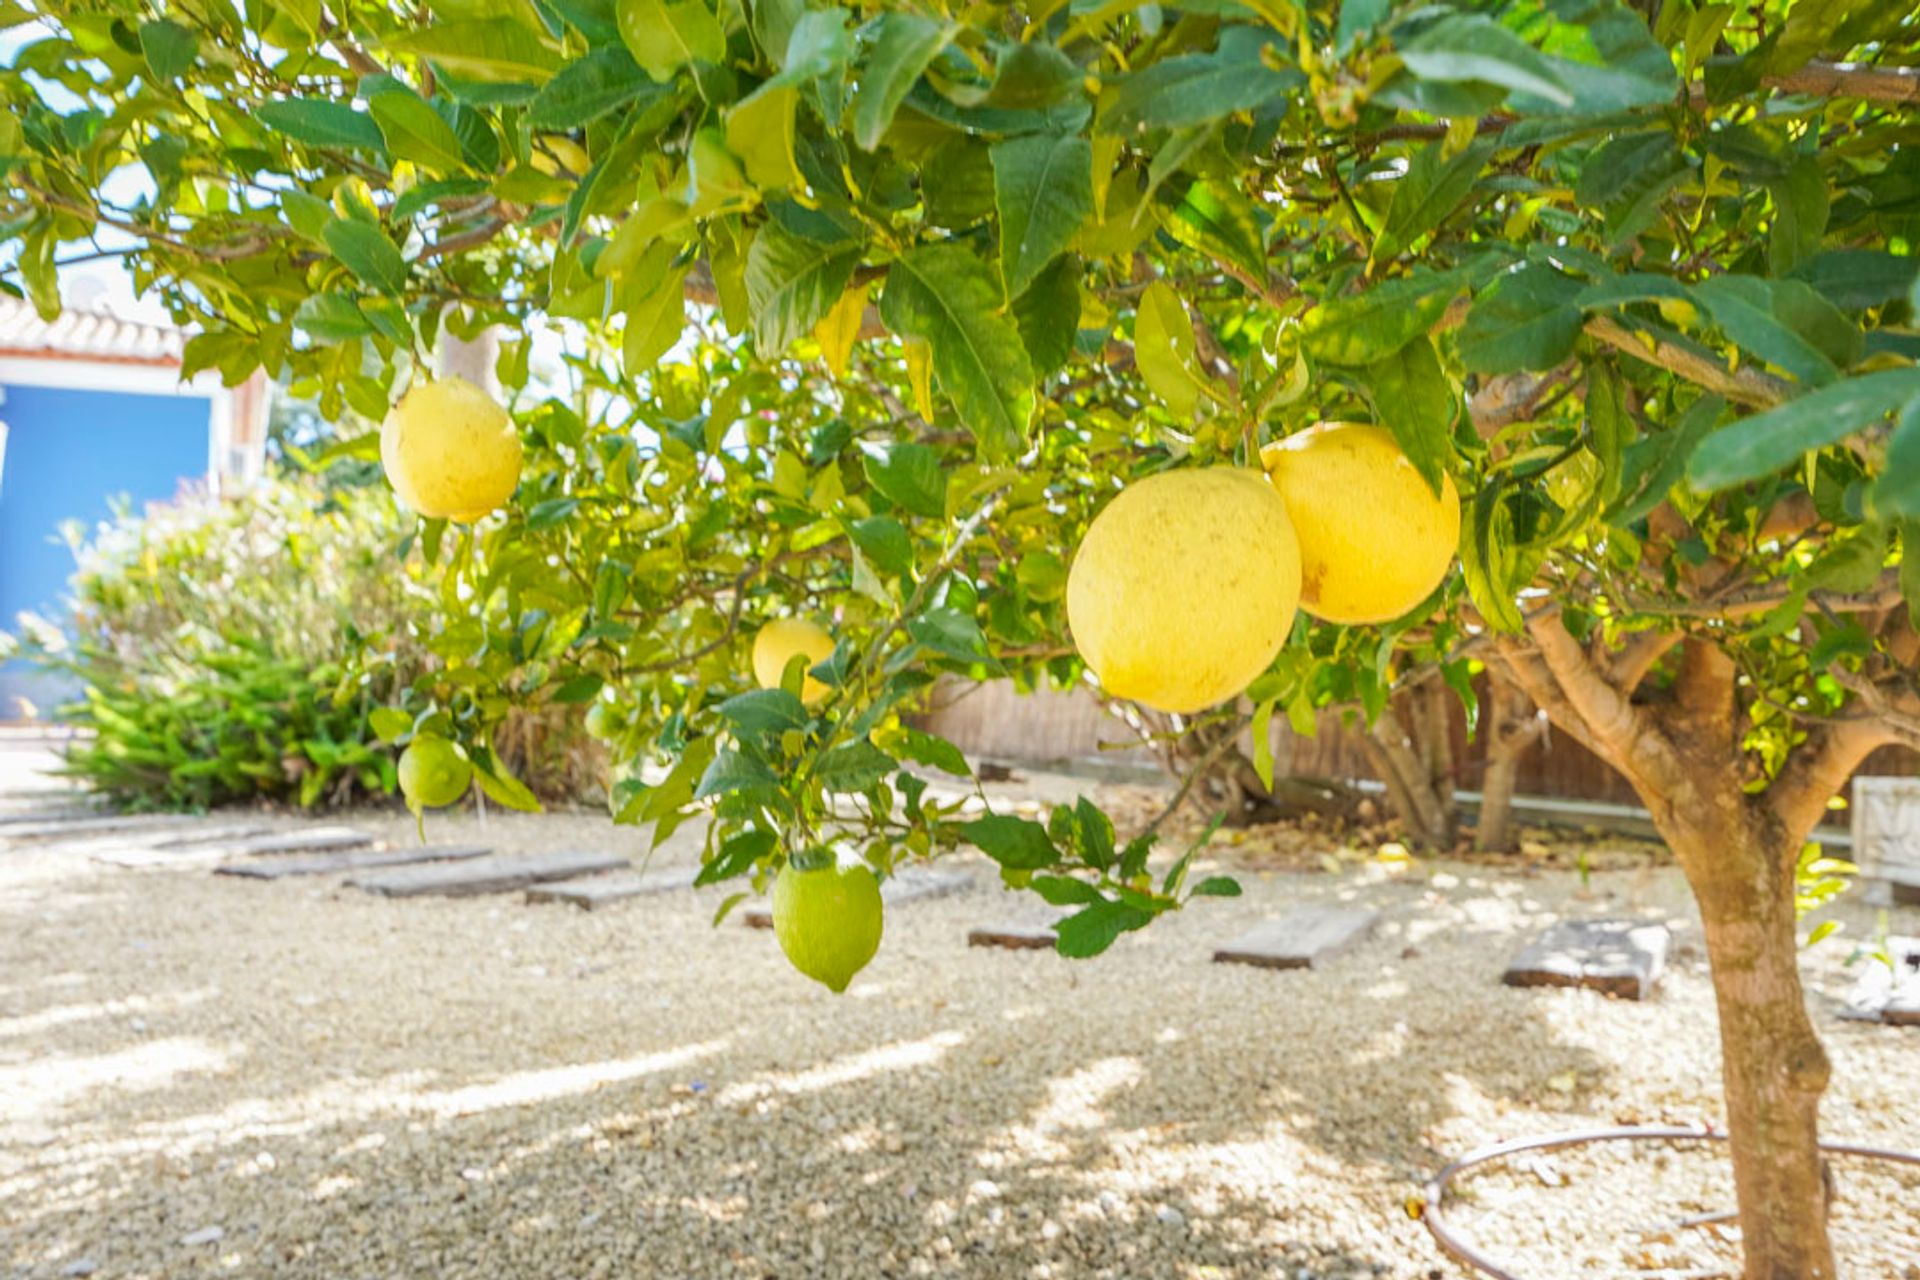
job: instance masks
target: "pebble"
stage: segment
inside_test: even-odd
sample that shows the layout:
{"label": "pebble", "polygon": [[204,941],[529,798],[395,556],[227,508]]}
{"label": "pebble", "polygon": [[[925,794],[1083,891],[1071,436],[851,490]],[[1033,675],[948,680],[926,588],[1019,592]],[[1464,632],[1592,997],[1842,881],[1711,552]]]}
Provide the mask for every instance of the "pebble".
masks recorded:
{"label": "pebble", "polygon": [[207,1226],[192,1232],[180,1238],[179,1245],[193,1247],[215,1243],[224,1238],[224,1229],[219,1226]]}
{"label": "pebble", "polygon": [[81,1258],[70,1262],[63,1267],[60,1274],[64,1277],[73,1277],[80,1278],[93,1276],[99,1269],[99,1264],[90,1258]]}
{"label": "pebble", "polygon": [[1176,1227],[1184,1227],[1186,1223],[1186,1217],[1182,1211],[1172,1205],[1162,1205],[1156,1211],[1156,1219],[1163,1224]]}

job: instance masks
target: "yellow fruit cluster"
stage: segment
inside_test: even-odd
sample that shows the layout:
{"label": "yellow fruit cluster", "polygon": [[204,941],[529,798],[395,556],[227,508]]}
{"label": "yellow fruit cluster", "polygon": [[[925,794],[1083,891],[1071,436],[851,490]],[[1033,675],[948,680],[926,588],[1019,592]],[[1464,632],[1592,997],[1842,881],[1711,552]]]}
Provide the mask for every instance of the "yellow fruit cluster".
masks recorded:
{"label": "yellow fruit cluster", "polygon": [[1069,623],[1077,648],[1109,693],[1170,713],[1194,713],[1238,694],[1268,667],[1289,635],[1297,608],[1339,625],[1380,622],[1399,617],[1424,600],[1445,577],[1458,543],[1458,494],[1448,478],[1437,497],[1386,430],[1367,424],[1324,423],[1269,446],[1261,455],[1266,474],[1230,467],[1168,471],[1128,486],[1093,520],[1070,569],[1067,596]]}

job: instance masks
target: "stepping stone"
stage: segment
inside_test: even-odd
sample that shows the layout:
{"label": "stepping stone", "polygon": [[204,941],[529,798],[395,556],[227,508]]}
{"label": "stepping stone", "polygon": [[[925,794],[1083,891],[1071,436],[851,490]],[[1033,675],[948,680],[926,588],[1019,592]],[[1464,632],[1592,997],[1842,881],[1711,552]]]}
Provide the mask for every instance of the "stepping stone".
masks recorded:
{"label": "stepping stone", "polygon": [[487,856],[493,850],[480,846],[418,846],[400,849],[380,850],[363,849],[299,856],[277,856],[256,861],[224,863],[214,868],[215,874],[265,880],[320,875],[401,865],[463,861]]}
{"label": "stepping stone", "polygon": [[[972,888],[973,878],[964,872],[910,868],[897,873],[881,884],[882,902],[889,908],[901,906],[914,901],[951,895]],[[742,922],[749,928],[772,929],[772,915],[770,903],[763,901],[747,906],[741,913]]]}
{"label": "stepping stone", "polygon": [[1854,1020],[1880,1022],[1892,1025],[1920,1027],[1920,938],[1895,936],[1887,939],[1886,950],[1893,962],[1891,969],[1877,959],[1870,959],[1840,1016]]}
{"label": "stepping stone", "polygon": [[967,933],[967,942],[970,947],[992,947],[1015,950],[1051,950],[1055,947],[1057,934],[1053,923],[1005,923],[972,927]]}
{"label": "stepping stone", "polygon": [[91,836],[194,823],[202,820],[192,815],[166,814],[122,814],[117,815],[45,820],[12,824],[0,830],[0,838],[10,841],[50,840],[79,836]]}
{"label": "stepping stone", "polygon": [[590,911],[633,898],[692,888],[699,867],[684,867],[646,872],[625,870],[533,887],[527,890],[526,899],[529,903],[565,903]]}
{"label": "stepping stone", "polygon": [[436,896],[469,896],[519,890],[536,883],[585,876],[629,867],[628,859],[618,855],[592,851],[562,851],[528,855],[495,855],[444,865],[423,865],[366,877],[357,877],[347,883],[372,893],[390,897]]}
{"label": "stepping stone", "polygon": [[230,842],[268,834],[273,830],[269,825],[258,823],[244,823],[208,827],[158,839],[144,840],[145,847],[157,850],[183,848],[215,843]]}
{"label": "stepping stone", "polygon": [[312,828],[288,830],[210,844],[145,844],[132,848],[118,848],[93,855],[93,860],[105,864],[131,868],[162,866],[191,866],[232,857],[326,852],[369,847],[373,843],[371,834],[358,829],[336,826],[322,826]]}
{"label": "stepping stone", "polygon": [[1213,958],[1217,963],[1239,963],[1274,969],[1318,968],[1329,958],[1368,937],[1378,920],[1379,913],[1371,910],[1339,907],[1309,907],[1294,910],[1278,920],[1266,921],[1216,949]]}
{"label": "stepping stone", "polygon": [[1629,1000],[1644,1000],[1652,991],[1662,971],[1672,935],[1664,924],[1629,920],[1567,920],[1556,923],[1524,947],[1507,968],[1502,980],[1509,986],[1561,986],[1584,987]]}

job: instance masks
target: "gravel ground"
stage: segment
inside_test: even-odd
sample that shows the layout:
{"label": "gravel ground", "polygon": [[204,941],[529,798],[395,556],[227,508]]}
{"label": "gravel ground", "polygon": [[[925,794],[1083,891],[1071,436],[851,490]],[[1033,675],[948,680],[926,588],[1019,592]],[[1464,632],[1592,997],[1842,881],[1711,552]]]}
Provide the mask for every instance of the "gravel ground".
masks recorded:
{"label": "gravel ground", "polygon": [[[1243,899],[1206,901],[1087,962],[966,948],[968,925],[1033,914],[975,861],[975,892],[897,909],[878,960],[838,999],[787,969],[770,934],[710,921],[719,893],[663,895],[595,913],[496,899],[384,901],[323,881],[255,883],[184,869],[133,871],[91,864],[80,851],[0,850],[0,1277],[475,1277],[1257,1277],[1290,1280],[1458,1276],[1407,1212],[1407,1199],[1443,1160],[1487,1141],[1592,1124],[1718,1120],[1712,1001],[1683,885],[1670,870],[1601,872],[1587,891],[1566,871],[1348,860],[1337,872],[1248,870]],[[1712,1155],[1663,1150],[1562,1153],[1470,1179],[1456,1219],[1544,1279],[1714,1265],[1731,1255],[1708,1232],[1661,1225],[1732,1204]],[[1807,954],[1811,998],[1838,1071],[1824,1116],[1832,1137],[1920,1147],[1920,1033],[1838,1021],[1851,939],[1872,935],[1873,912],[1843,904],[1846,932]],[[1678,956],[1658,999],[1638,1006],[1576,992],[1507,990],[1497,975],[1523,936],[1558,914],[1660,915],[1679,923]],[[1385,913],[1376,937],[1323,971],[1283,973],[1207,963],[1213,944],[1297,902],[1366,902]],[[1856,1277],[1920,1276],[1912,1231],[1920,1179],[1842,1168],[1842,1243]],[[434,819],[430,838],[516,849],[632,846],[599,816],[495,816],[482,834],[472,816]],[[411,838],[402,814],[355,815],[391,841]],[[1920,911],[1903,909],[1895,929],[1920,932]]]}

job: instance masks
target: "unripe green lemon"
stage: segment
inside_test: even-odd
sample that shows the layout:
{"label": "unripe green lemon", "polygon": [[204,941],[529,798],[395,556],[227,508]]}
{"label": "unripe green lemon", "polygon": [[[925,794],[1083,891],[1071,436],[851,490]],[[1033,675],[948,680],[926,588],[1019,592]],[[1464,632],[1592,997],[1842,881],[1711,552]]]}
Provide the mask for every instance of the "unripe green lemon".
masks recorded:
{"label": "unripe green lemon", "polygon": [[[763,688],[779,688],[786,665],[796,654],[805,655],[809,669],[831,656],[835,648],[834,640],[827,631],[811,621],[787,618],[773,620],[764,625],[755,637],[752,653],[752,663],[757,683]],[[813,704],[830,693],[830,686],[809,676],[803,679],[801,695],[802,703]]]}
{"label": "unripe green lemon", "polygon": [[472,766],[448,740],[434,736],[422,736],[415,739],[403,752],[398,763],[399,782],[403,795],[413,810],[449,805],[459,800],[466,792],[471,780]]}
{"label": "unripe green lemon", "polygon": [[778,873],[772,894],[772,916],[775,935],[788,960],[799,971],[840,993],[877,952],[883,930],[883,906],[878,883],[870,868],[859,864],[802,870],[788,864]]}
{"label": "unripe green lemon", "polygon": [[584,721],[584,727],[587,734],[596,740],[605,741],[612,739],[624,730],[625,726],[616,709],[606,702],[596,701],[586,714]]}
{"label": "unripe green lemon", "polygon": [[459,376],[416,383],[390,411],[381,428],[381,457],[386,474],[402,502],[423,516],[473,522],[508,502],[517,486],[522,459],[521,441],[506,410],[483,390]]}
{"label": "unripe green lemon", "polygon": [[1443,477],[1442,492],[1437,497],[1387,430],[1376,425],[1328,422],[1268,445],[1262,452],[1263,463],[1292,520],[1299,541],[1302,575],[1301,608],[1316,617],[1338,624],[1374,623],[1396,619],[1423,601],[1446,576],[1458,545],[1460,525],[1459,495],[1450,477]]}
{"label": "unripe green lemon", "polygon": [[1289,635],[1300,594],[1300,555],[1285,504],[1257,470],[1223,467],[1168,471],[1134,483],[1118,495],[1093,521],[1073,558],[1066,595],[1069,624],[1077,649],[1109,693],[1167,712],[1192,713],[1235,696],[1265,670]]}

